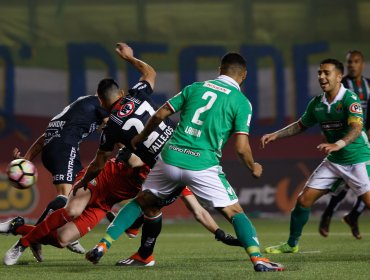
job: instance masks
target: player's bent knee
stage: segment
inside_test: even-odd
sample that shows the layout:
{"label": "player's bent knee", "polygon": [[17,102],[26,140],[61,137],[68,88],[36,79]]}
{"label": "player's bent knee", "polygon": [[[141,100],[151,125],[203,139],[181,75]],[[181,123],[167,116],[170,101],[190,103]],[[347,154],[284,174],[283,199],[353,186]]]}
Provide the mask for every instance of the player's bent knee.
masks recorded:
{"label": "player's bent knee", "polygon": [[222,208],[221,211],[230,221],[232,217],[239,213],[244,213],[244,211],[240,205],[239,203],[235,203],[235,204]]}

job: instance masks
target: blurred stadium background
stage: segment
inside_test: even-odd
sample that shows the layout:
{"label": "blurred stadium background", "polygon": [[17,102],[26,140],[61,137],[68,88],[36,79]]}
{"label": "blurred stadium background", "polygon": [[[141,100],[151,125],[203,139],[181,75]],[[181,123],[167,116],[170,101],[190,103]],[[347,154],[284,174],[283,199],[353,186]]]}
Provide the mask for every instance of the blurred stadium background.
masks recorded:
{"label": "blurred stadium background", "polygon": [[[216,75],[219,57],[229,50],[239,51],[246,57],[248,64],[248,77],[243,89],[254,106],[251,139],[256,160],[264,165],[264,177],[255,181],[235,157],[231,140],[224,150],[223,166],[229,180],[238,193],[242,205],[249,214],[264,215],[287,214],[293,206],[294,200],[308,176],[323,156],[314,149],[321,140],[318,129],[312,129],[303,135],[276,143],[261,151],[258,142],[263,133],[270,132],[298,118],[303,112],[310,97],[319,93],[316,77],[317,64],[322,58],[333,57],[343,61],[347,51],[351,49],[361,50],[366,58],[370,58],[370,2],[366,0],[329,0],[325,1],[309,0],[137,0],[75,1],[59,0],[50,1],[42,0],[0,0],[0,218],[20,214],[31,219],[37,218],[49,200],[55,195],[50,176],[42,166],[39,157],[36,161],[39,172],[39,180],[37,187],[24,191],[19,191],[7,185],[4,174],[7,163],[12,159],[12,149],[17,146],[24,152],[44,130],[50,118],[79,96],[94,93],[98,81],[105,76],[115,77],[125,90],[137,80],[138,74],[115,56],[114,47],[117,41],[127,41],[134,49],[136,56],[152,64],[158,73],[155,95],[159,105],[176,93],[184,86],[196,80],[212,78]],[[94,154],[98,143],[97,135],[81,145],[83,162],[87,164]],[[166,212],[166,218],[186,217],[190,215],[181,204],[172,205]],[[349,195],[343,206],[348,208],[354,199]],[[321,209],[326,200],[322,199],[314,209]],[[370,65],[364,75],[370,77]]]}

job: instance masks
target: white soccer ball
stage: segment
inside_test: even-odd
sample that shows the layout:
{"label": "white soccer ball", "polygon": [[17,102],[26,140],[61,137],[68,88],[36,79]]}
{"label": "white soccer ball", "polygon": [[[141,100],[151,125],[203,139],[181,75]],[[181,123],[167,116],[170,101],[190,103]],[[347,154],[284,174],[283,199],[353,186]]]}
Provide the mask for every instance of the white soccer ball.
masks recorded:
{"label": "white soccer ball", "polygon": [[7,174],[9,181],[11,185],[18,189],[27,189],[31,187],[36,184],[37,180],[37,170],[34,164],[31,162],[25,159],[15,159],[9,163],[7,170]]}

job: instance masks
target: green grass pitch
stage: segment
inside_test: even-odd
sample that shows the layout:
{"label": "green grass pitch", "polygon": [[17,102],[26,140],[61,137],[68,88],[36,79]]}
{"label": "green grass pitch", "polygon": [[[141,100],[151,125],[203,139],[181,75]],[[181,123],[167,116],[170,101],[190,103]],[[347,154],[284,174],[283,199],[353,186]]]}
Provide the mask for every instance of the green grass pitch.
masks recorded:
{"label": "green grass pitch", "polygon": [[[214,237],[194,221],[180,221],[164,224],[155,252],[156,266],[147,268],[128,268],[115,266],[115,261],[129,256],[136,251],[139,245],[139,238],[129,240],[125,235],[115,242],[110,250],[101,260],[99,264],[93,265],[85,260],[83,255],[78,255],[70,252],[66,249],[61,250],[48,246],[43,247],[45,262],[37,263],[28,249],[21,258],[19,264],[11,267],[0,265],[0,279],[30,280],[51,279],[90,279],[108,280],[113,279],[145,279],[149,280],[162,279],[310,279],[370,279],[370,230],[369,217],[364,216],[361,221],[362,240],[355,240],[349,232],[349,228],[337,219],[333,221],[329,238],[322,238],[317,232],[318,221],[314,219],[309,222],[305,229],[300,245],[300,252],[296,254],[272,255],[266,255],[274,261],[283,263],[286,267],[286,271],[273,273],[255,273],[243,249],[224,245],[214,240]],[[274,245],[286,240],[288,232],[289,223],[288,219],[254,219],[253,222],[256,226],[262,247],[270,245]],[[100,238],[104,232],[105,226],[101,224],[80,241],[84,247],[89,250]],[[3,255],[17,239],[13,236],[0,236],[0,251]],[[233,232],[231,226],[219,219],[220,226],[229,232]]]}

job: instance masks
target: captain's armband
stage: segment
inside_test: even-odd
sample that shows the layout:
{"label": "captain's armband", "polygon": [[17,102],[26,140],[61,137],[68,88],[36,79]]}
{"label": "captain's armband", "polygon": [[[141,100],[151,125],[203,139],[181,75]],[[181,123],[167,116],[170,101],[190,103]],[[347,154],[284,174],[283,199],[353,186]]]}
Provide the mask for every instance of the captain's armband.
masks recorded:
{"label": "captain's armband", "polygon": [[347,123],[349,124],[353,123],[357,123],[363,125],[363,118],[356,116],[350,116],[348,119]]}

